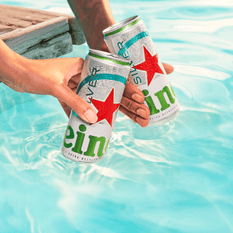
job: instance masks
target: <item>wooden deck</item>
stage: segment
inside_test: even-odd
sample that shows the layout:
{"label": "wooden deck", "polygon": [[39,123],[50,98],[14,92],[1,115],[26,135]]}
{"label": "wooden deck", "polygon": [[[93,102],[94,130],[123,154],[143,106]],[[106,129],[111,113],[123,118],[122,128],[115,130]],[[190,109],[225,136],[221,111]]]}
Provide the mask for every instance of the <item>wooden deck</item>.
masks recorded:
{"label": "wooden deck", "polygon": [[85,43],[85,38],[77,19],[73,16],[45,11],[0,4],[0,37],[11,49],[25,57],[33,59],[39,59],[54,58],[68,53],[72,51],[72,44],[76,45]]}

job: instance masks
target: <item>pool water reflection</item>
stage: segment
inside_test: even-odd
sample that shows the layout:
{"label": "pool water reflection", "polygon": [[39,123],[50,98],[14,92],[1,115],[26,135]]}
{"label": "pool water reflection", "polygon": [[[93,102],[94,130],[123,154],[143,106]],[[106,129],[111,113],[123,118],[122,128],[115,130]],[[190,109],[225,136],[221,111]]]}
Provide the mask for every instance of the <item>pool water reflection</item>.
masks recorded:
{"label": "pool water reflection", "polygon": [[[138,14],[145,22],[152,37],[161,60],[174,65],[175,70],[169,77],[171,83],[181,105],[181,110],[175,120],[160,126],[152,126],[141,128],[129,120],[126,116],[119,114],[116,122],[110,147],[105,158],[99,163],[87,165],[68,160],[62,156],[60,149],[68,120],[57,100],[51,97],[33,95],[15,92],[0,83],[0,156],[0,232],[99,232],[103,233],[116,232],[211,232],[233,232],[233,189],[233,83],[232,79],[233,69],[232,57],[233,5],[230,1],[151,1],[119,1],[111,0],[110,2],[116,22]],[[58,11],[66,13],[71,12],[65,0],[59,0],[34,2],[24,1],[4,1],[2,3],[34,8]],[[67,56],[85,56],[88,50],[87,45],[76,46],[73,53]]]}

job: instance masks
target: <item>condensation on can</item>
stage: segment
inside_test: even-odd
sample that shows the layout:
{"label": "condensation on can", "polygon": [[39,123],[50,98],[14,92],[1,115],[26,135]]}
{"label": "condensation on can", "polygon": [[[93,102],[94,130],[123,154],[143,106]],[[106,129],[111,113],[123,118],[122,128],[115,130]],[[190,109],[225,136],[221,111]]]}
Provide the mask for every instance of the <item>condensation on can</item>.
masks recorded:
{"label": "condensation on can", "polygon": [[173,118],[178,114],[180,107],[179,103],[170,83],[165,70],[157,54],[154,44],[144,23],[139,16],[134,16],[113,25],[114,26],[109,27],[103,31],[105,42],[111,52],[119,55],[130,60],[131,68],[130,74],[131,82],[138,86],[141,89],[145,96],[145,104],[150,108],[150,124],[161,124]]}
{"label": "condensation on can", "polygon": [[117,55],[91,49],[85,60],[84,67],[82,71],[80,83],[77,90],[77,94],[89,103],[96,111],[98,118],[97,122],[94,124],[90,124],[84,121],[73,111],[70,116],[62,147],[62,153],[67,157],[73,160],[81,162],[95,162],[100,160],[104,157],[108,147],[112,131],[121,99],[123,95],[124,89],[130,70],[130,63],[128,60]]}

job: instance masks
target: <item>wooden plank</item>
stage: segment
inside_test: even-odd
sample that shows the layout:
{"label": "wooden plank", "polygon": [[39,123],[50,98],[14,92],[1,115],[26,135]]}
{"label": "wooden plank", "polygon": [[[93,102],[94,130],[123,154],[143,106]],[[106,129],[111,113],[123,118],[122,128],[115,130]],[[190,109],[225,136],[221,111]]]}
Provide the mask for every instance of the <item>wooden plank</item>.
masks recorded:
{"label": "wooden plank", "polygon": [[53,38],[51,40],[45,41],[42,43],[37,44],[34,46],[27,49],[27,51],[21,54],[23,56],[32,59],[42,59],[55,58],[71,52],[72,52],[72,43],[70,34],[68,32]]}
{"label": "wooden plank", "polygon": [[9,36],[13,36],[16,34],[11,34],[7,35],[11,31],[17,33],[21,32],[26,34],[28,31],[19,31],[30,27],[29,31],[36,31],[38,29],[35,26],[42,24],[44,27],[47,24],[43,24],[49,21],[58,18],[62,16],[67,19],[69,27],[68,31],[71,35],[73,45],[74,44],[81,44],[85,42],[85,38],[77,19],[73,16],[69,15],[56,13],[47,11],[31,9],[22,7],[11,6],[0,4],[0,38],[6,38],[6,34],[9,40]]}
{"label": "wooden plank", "polygon": [[22,54],[26,52],[28,48],[30,48],[36,45],[36,44],[40,44],[69,31],[68,20],[64,17],[57,17],[59,18],[52,19],[48,21],[26,28],[22,29],[17,29],[11,32],[1,35],[0,36],[0,37],[11,49],[20,54]]}
{"label": "wooden plank", "polygon": [[84,34],[78,21],[75,17],[70,17],[69,16],[68,21],[70,28],[70,32],[72,40],[72,42],[74,45],[78,45],[82,44],[86,42],[86,39]]}
{"label": "wooden plank", "polygon": [[82,44],[85,42],[85,38],[77,19],[73,16],[45,11],[37,10],[26,8],[0,4],[0,37],[11,49],[25,57],[33,59],[42,59],[59,57],[72,51],[72,44]]}

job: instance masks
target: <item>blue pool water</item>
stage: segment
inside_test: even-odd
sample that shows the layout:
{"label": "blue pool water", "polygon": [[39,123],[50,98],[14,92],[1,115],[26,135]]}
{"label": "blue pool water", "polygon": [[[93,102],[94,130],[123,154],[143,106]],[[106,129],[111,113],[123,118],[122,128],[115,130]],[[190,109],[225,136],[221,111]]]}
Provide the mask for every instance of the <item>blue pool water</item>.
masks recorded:
{"label": "blue pool water", "polygon": [[[137,14],[144,20],[153,39],[161,60],[174,65],[175,71],[169,77],[181,105],[180,113],[174,120],[164,125],[141,128],[121,114],[118,115],[110,147],[106,157],[99,163],[87,165],[70,161],[62,156],[60,149],[68,120],[56,98],[15,92],[1,83],[0,87],[0,232],[64,233],[93,232],[109,233],[113,232],[178,233],[188,232],[223,233],[233,232],[233,82],[233,5],[232,1],[189,0],[183,1],[128,1],[110,0],[116,22]],[[67,13],[71,13],[65,0],[35,1],[2,0],[1,3]],[[88,50],[86,44],[76,48],[70,56],[85,56]]]}

